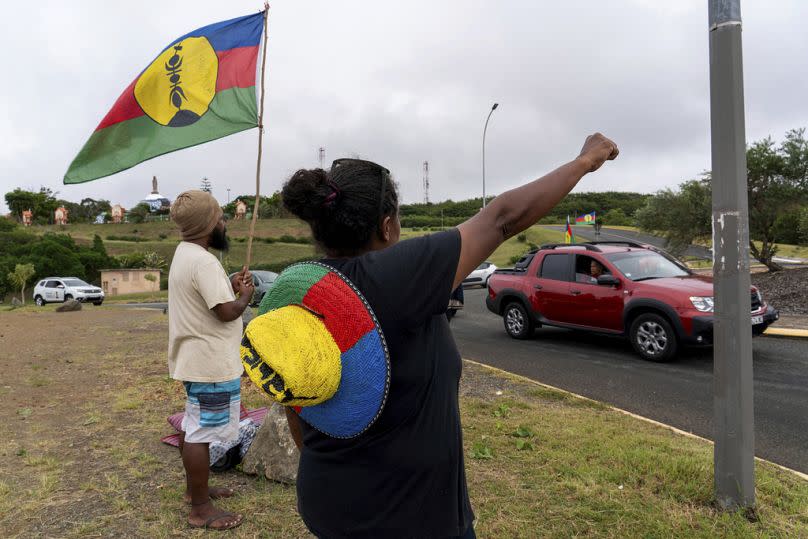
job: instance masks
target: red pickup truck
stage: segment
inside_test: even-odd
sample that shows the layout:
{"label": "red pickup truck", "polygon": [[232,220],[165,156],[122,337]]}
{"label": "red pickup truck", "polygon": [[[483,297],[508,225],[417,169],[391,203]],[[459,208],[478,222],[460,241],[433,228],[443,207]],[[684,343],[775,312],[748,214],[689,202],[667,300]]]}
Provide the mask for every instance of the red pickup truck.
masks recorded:
{"label": "red pickup truck", "polygon": [[[497,270],[489,279],[486,305],[490,311],[503,317],[507,333],[518,340],[531,337],[535,328],[548,325],[629,337],[634,348],[643,358],[653,361],[666,361],[672,359],[681,345],[712,345],[713,311],[713,291],[712,278],[695,274],[684,265],[663,251],[649,245],[636,243],[591,242],[573,245],[557,244],[546,245],[525,255],[512,270]],[[750,322],[754,336],[758,335],[779,318],[778,311],[765,303],[756,287],[752,287],[750,294]]]}

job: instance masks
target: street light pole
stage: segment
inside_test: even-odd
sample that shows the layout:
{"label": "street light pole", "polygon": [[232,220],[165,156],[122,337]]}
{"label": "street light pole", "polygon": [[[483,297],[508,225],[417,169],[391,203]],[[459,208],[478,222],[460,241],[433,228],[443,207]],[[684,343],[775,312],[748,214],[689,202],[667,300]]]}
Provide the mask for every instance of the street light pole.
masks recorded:
{"label": "street light pole", "polygon": [[231,189],[229,188],[227,188],[227,202],[229,205],[230,201],[230,193]]}
{"label": "street light pole", "polygon": [[709,28],[711,111],[713,244],[714,254],[714,424],[714,482],[716,501],[720,508],[728,510],[753,508],[755,504],[752,339],[750,314],[749,233],[742,55],[740,0],[709,0]]}
{"label": "street light pole", "polygon": [[494,103],[488,115],[486,120],[483,134],[482,147],[482,182],[483,190],[482,207],[485,208],[486,204],[485,174],[485,143],[487,128],[490,118],[494,110],[496,110],[498,106],[498,103]]}

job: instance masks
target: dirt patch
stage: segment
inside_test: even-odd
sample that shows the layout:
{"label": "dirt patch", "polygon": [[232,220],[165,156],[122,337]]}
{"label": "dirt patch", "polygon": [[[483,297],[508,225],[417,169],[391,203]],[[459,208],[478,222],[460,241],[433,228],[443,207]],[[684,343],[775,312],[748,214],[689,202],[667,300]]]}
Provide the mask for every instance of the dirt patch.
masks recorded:
{"label": "dirt patch", "polygon": [[752,283],[761,290],[766,301],[787,315],[797,315],[808,316],[808,268],[796,268],[773,273],[769,272],[752,274]]}
{"label": "dirt patch", "polygon": [[[168,378],[164,355],[167,344],[167,320],[163,312],[102,307],[70,313],[56,313],[51,310],[0,312],[0,433],[0,537],[166,537],[179,534],[203,537],[204,533],[188,531],[184,523],[188,511],[180,499],[185,480],[177,450],[161,443],[159,437],[172,431],[164,418],[183,408],[184,394],[180,384]],[[278,522],[271,536],[308,537],[304,526],[295,513],[295,488],[272,484],[233,471],[213,477],[212,483],[233,487],[244,494],[223,506],[250,514],[252,519],[241,528],[249,537],[263,534],[255,519],[256,513]],[[245,390],[245,402],[254,405],[262,402],[258,394]]]}

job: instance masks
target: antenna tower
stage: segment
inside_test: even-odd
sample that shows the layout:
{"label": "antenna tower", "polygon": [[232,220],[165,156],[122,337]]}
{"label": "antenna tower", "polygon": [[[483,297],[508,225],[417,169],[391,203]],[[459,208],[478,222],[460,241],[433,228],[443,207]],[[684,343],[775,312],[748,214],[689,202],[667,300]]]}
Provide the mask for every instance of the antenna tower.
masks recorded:
{"label": "antenna tower", "polygon": [[429,204],[429,165],[428,161],[424,161],[423,166],[423,178],[424,200],[424,204]]}

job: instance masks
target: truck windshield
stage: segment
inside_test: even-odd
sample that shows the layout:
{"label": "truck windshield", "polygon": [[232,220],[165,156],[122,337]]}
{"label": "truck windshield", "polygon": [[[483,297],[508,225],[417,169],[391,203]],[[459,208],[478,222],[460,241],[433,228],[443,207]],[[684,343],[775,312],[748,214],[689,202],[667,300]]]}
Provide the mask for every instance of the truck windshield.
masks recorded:
{"label": "truck windshield", "polygon": [[674,262],[653,251],[630,251],[626,252],[608,254],[606,257],[626,278],[636,281],[659,278],[687,276],[689,272]]}

